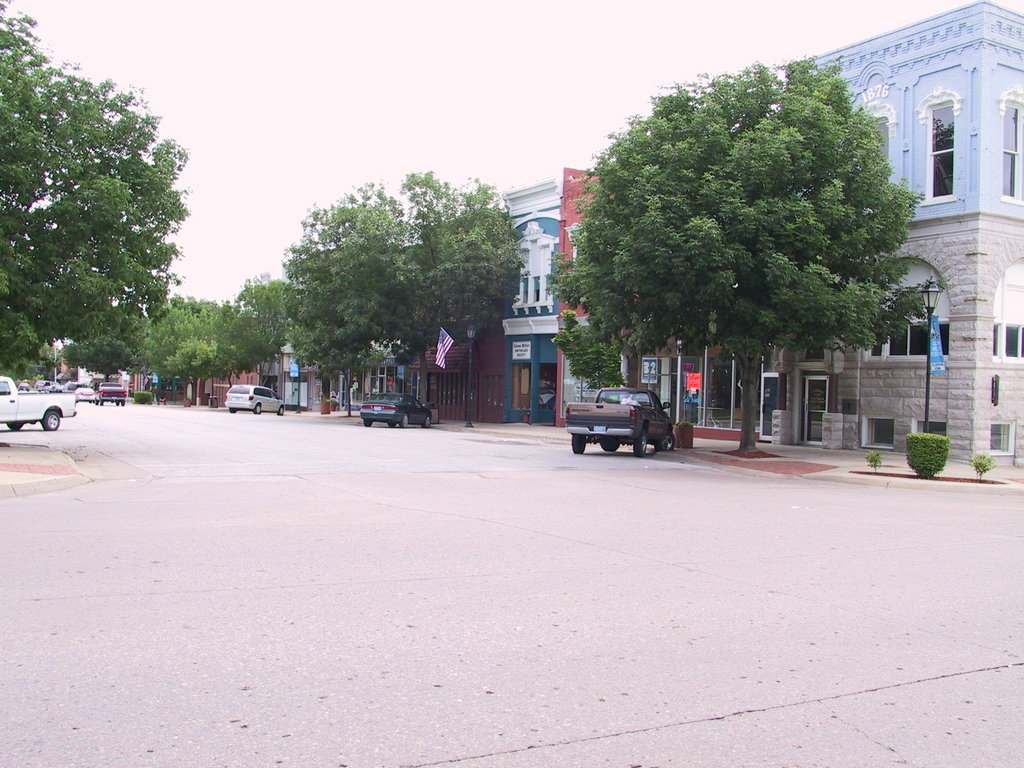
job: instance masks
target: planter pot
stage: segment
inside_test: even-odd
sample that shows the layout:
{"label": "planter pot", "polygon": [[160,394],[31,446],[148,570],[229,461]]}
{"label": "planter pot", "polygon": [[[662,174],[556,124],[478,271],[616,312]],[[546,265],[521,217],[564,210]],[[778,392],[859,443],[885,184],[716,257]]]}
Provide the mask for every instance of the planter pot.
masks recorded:
{"label": "planter pot", "polygon": [[320,414],[325,415],[332,413],[332,404],[328,402],[320,403]]}
{"label": "planter pot", "polygon": [[190,407],[192,406],[192,402],[191,400],[187,398],[183,400],[183,406],[186,407]]}
{"label": "planter pot", "polygon": [[675,436],[676,448],[693,449],[694,429],[692,425],[677,425],[675,428]]}

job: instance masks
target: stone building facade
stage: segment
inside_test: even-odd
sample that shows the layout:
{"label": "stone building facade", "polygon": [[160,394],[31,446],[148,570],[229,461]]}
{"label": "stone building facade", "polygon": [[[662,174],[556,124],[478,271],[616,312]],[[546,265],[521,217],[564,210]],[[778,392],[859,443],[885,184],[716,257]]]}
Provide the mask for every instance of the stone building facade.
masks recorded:
{"label": "stone building facade", "polygon": [[[929,427],[950,437],[953,459],[966,460],[976,453],[991,453],[998,461],[1024,464],[1024,441],[1021,434],[1024,405],[1024,125],[1024,16],[991,3],[978,2],[826,54],[819,61],[837,61],[857,101],[878,119],[895,180],[901,180],[922,196],[903,255],[910,260],[909,286],[934,278],[944,289],[935,312],[940,321],[947,373],[931,375]],[[773,419],[774,439],[783,442],[818,442],[828,447],[874,447],[904,450],[907,433],[923,430],[928,335],[922,324],[875,350],[852,350],[828,354],[777,352],[773,367],[785,384]]]}

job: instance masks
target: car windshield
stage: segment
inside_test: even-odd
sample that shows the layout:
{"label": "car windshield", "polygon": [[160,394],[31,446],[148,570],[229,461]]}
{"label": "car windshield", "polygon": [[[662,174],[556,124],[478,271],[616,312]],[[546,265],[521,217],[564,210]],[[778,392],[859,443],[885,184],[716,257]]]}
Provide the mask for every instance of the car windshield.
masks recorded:
{"label": "car windshield", "polygon": [[376,395],[369,399],[373,402],[390,403],[402,403],[404,396],[396,393],[386,393],[384,394]]}
{"label": "car windshield", "polygon": [[227,394],[248,394],[250,389],[246,386],[237,385],[232,387],[228,390]]}

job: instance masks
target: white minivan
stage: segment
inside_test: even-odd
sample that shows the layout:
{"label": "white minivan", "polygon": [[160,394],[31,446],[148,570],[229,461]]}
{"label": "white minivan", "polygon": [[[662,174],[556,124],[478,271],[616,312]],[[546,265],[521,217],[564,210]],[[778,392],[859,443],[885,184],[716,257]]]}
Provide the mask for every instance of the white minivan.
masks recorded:
{"label": "white minivan", "polygon": [[274,391],[266,387],[250,385],[234,385],[226,392],[225,405],[231,414],[239,410],[248,410],[258,415],[264,410],[275,412],[279,416],[284,414],[285,410],[284,402],[280,399]]}

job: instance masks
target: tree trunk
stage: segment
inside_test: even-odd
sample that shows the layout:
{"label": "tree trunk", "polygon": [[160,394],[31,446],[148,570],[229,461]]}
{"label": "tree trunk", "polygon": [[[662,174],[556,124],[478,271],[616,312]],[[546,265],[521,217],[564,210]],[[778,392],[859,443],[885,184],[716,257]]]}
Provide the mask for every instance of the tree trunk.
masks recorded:
{"label": "tree trunk", "polygon": [[756,451],[755,433],[759,419],[760,405],[760,380],[762,355],[752,355],[748,354],[735,356],[740,368],[741,402],[742,412],[739,451]]}

